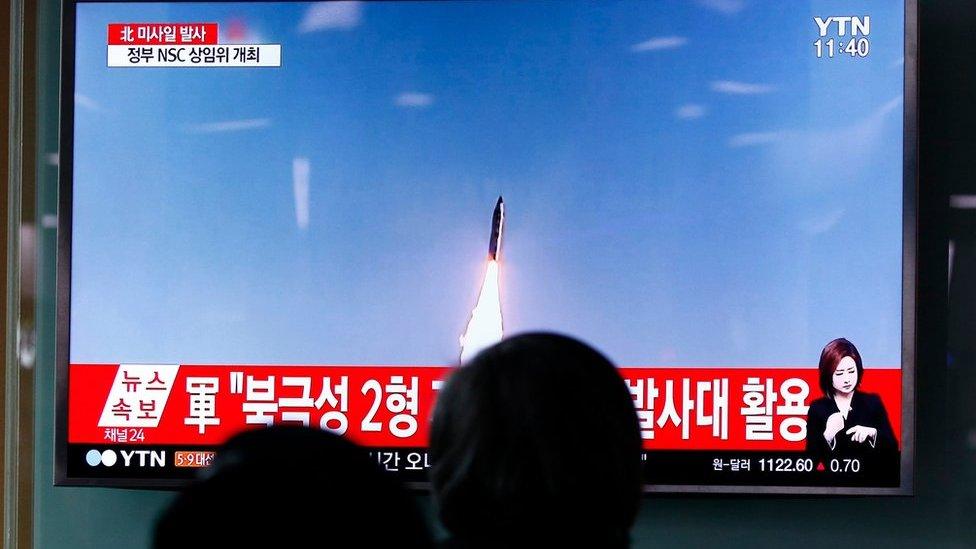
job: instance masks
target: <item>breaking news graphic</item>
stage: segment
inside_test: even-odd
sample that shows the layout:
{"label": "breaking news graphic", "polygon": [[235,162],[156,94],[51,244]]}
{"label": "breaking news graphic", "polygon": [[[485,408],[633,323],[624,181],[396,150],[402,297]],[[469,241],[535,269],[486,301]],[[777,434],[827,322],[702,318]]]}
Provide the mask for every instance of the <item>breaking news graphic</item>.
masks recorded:
{"label": "breaking news graphic", "polygon": [[107,66],[116,68],[127,67],[281,67],[281,44],[234,44],[218,43],[219,30],[217,23],[124,23],[126,24],[108,24]]}
{"label": "breaking news graphic", "polygon": [[[755,0],[726,13],[707,2],[502,2],[476,0],[429,2],[77,2],[68,21],[59,222],[58,484],[101,486],[176,486],[200,473],[223,442],[242,430],[297,423],[336,432],[368,448],[380,466],[416,488],[427,486],[429,422],[444,384],[477,353],[511,335],[549,330],[583,339],[611,359],[630,389],[642,436],[645,490],[668,492],[770,492],[784,494],[905,494],[911,491],[914,439],[913,248],[912,158],[907,158],[905,74],[905,12],[901,2],[854,0],[820,4]],[[589,413],[588,394],[558,394],[559,414],[570,424]]]}

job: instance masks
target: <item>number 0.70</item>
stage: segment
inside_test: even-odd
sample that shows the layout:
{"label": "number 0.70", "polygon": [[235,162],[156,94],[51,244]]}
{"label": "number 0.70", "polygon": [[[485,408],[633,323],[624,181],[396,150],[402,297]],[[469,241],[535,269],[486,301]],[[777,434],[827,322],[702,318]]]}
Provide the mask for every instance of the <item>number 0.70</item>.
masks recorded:
{"label": "number 0.70", "polygon": [[850,459],[847,458],[843,459],[832,459],[830,463],[830,470],[835,473],[842,472],[849,472],[856,473],[860,471],[860,461],[857,459]]}

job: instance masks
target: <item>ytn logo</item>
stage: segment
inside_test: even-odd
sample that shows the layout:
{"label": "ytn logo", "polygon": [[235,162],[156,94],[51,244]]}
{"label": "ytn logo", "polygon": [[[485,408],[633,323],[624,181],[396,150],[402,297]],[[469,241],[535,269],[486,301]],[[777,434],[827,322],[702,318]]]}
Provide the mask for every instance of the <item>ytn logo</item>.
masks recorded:
{"label": "ytn logo", "polygon": [[[128,451],[122,450],[120,451],[123,461],[123,466],[128,467],[133,466],[133,458],[137,458],[135,465],[141,467],[164,467],[166,454],[165,450],[161,451],[139,450],[134,450]],[[94,467],[100,465],[111,467],[115,465],[118,460],[118,456],[115,451],[110,449],[102,451],[92,449],[86,455],[86,461],[88,465]]]}
{"label": "ytn logo", "polygon": [[117,453],[111,449],[101,452],[92,448],[86,455],[86,461],[88,465],[94,467],[100,465],[104,465],[107,467],[113,466],[117,461]]}
{"label": "ytn logo", "polygon": [[870,16],[859,17],[855,16],[830,16],[825,18],[815,17],[814,20],[819,30],[819,35],[822,37],[826,36],[832,24],[837,26],[837,36],[854,36],[868,36],[870,32]]}

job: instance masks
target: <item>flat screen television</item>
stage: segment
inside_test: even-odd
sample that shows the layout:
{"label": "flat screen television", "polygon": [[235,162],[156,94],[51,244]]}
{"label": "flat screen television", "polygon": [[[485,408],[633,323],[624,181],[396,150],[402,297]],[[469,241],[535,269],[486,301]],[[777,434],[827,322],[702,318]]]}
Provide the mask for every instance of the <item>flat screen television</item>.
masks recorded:
{"label": "flat screen television", "polygon": [[[505,335],[543,329],[575,335],[609,355],[631,388],[644,442],[647,491],[912,494],[914,429],[916,184],[916,2],[738,0],[566,2],[472,0],[360,2],[64,2],[58,272],[58,388],[56,484],[177,487],[209,463],[217,446],[239,430],[293,422],[336,431],[369,448],[377,463],[414,487],[426,486],[428,421],[442,383],[466,358]],[[566,394],[565,421],[587,412],[586,395]]]}

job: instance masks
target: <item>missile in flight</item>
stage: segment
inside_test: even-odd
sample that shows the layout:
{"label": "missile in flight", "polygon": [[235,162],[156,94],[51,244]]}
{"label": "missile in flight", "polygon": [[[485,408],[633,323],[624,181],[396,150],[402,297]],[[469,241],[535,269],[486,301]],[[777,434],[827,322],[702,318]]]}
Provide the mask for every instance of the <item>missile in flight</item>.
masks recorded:
{"label": "missile in flight", "polygon": [[501,247],[501,243],[504,221],[504,202],[502,196],[499,196],[492,216],[491,229],[488,251],[488,256],[490,260],[497,260]]}

